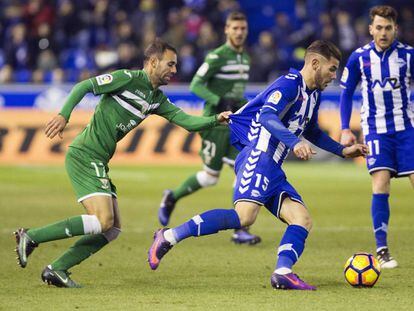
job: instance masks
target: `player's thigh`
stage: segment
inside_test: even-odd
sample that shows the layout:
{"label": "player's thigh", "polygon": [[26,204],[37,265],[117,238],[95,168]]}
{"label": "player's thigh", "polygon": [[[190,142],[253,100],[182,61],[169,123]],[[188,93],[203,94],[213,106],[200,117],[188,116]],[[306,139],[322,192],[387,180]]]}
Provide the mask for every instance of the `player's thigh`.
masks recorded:
{"label": "player's thigh", "polygon": [[114,223],[114,227],[121,229],[121,221],[120,212],[117,199],[116,198],[112,198],[113,207]]}
{"label": "player's thigh", "polygon": [[217,172],[221,171],[223,164],[223,158],[226,154],[228,148],[229,140],[229,134],[228,129],[219,127],[221,128],[217,128],[206,130],[201,133],[202,141],[202,145],[199,153],[202,159],[205,166],[212,171]]}
{"label": "player's thigh", "polygon": [[376,171],[385,170],[390,171],[392,175],[397,174],[396,149],[396,143],[393,134],[367,134],[364,138],[366,144],[368,145],[370,153],[366,158],[366,162],[369,173],[371,174]]}
{"label": "player's thigh", "polygon": [[391,172],[388,170],[379,170],[371,173],[372,185],[372,192],[376,194],[382,194],[380,193],[386,194],[390,193],[390,186]]}
{"label": "player's thigh", "polygon": [[406,130],[395,133],[395,139],[397,152],[396,156],[397,160],[397,176],[400,177],[408,176],[414,173],[414,129],[412,128]]}
{"label": "player's thigh", "polygon": [[308,210],[303,203],[296,200],[289,198],[291,197],[286,197],[283,201],[281,205],[280,214],[280,218],[290,225],[294,224],[299,225],[305,228],[309,231],[312,226],[312,222],[310,214]]}
{"label": "player's thigh", "polygon": [[252,225],[255,221],[260,210],[260,206],[262,206],[257,203],[248,201],[238,201],[235,205],[235,209],[239,217],[240,221],[242,227]]}
{"label": "player's thigh", "polygon": [[97,196],[108,196],[109,198],[116,197],[116,187],[112,182],[108,174],[109,169],[107,164],[81,151],[76,150],[70,147],[66,155],[65,164],[67,172],[78,200],[79,203],[90,197]]}
{"label": "player's thigh", "polygon": [[410,174],[409,177],[412,187],[414,188],[414,174]]}

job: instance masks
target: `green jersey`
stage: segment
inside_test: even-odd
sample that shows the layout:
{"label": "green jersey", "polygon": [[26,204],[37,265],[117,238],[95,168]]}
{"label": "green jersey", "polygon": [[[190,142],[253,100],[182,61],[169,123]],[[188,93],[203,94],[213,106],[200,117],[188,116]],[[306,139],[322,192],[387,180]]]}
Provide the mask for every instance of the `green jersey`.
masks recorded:
{"label": "green jersey", "polygon": [[250,62],[250,56],[245,52],[238,53],[228,45],[225,44],[208,53],[203,64],[201,65],[191,83],[190,90],[205,100],[204,115],[209,116],[217,113],[217,105],[220,98],[233,99],[240,102],[240,107],[246,102],[244,95],[249,76]]}
{"label": "green jersey", "polygon": [[[205,118],[189,116],[169,101],[161,90],[153,88],[145,71],[141,70],[119,70],[109,74],[101,75],[84,81],[79,84],[86,83],[86,91],[91,91],[96,95],[102,95],[101,99],[89,124],[75,139],[70,146],[83,151],[107,163],[115,151],[117,142],[123,138],[126,134],[136,127],[147,117],[152,114],[160,115],[171,122],[179,125],[188,130],[200,130],[210,128],[217,125],[216,117]],[[80,98],[71,99],[71,95],[60,113],[67,121],[72,110]],[[71,94],[75,92],[75,87]]]}

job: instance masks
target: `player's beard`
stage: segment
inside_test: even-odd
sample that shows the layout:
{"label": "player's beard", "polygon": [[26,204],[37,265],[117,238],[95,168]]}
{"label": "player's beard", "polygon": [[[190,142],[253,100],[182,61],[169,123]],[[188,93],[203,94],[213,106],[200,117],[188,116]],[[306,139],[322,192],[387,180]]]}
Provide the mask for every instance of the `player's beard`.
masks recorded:
{"label": "player's beard", "polygon": [[232,46],[237,49],[242,48],[244,44],[245,40],[241,40],[238,42],[242,42],[239,44],[235,41],[237,40],[234,40],[234,39],[230,37],[229,39]]}
{"label": "player's beard", "polygon": [[321,73],[321,69],[318,69],[315,74],[315,80],[316,88],[321,91],[324,90],[325,86],[324,85],[324,80]]}

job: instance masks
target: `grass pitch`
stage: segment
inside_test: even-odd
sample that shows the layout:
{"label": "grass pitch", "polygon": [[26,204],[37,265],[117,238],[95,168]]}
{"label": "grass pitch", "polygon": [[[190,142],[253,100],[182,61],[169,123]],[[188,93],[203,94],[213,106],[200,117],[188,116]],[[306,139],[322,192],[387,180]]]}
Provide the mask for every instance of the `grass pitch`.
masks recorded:
{"label": "grass pitch", "polygon": [[[350,164],[287,163],[285,167],[289,180],[303,197],[313,217],[314,227],[307,241],[307,248],[294,270],[305,280],[319,288],[316,292],[276,291],[270,287],[270,275],[274,268],[277,247],[285,226],[263,208],[256,223],[251,230],[262,237],[263,242],[255,246],[238,246],[230,243],[231,232],[222,232],[213,236],[189,239],[174,248],[164,259],[157,271],[151,271],[146,261],[146,254],[152,240],[153,231],[158,228],[157,211],[163,189],[175,187],[199,167],[112,167],[110,175],[117,186],[124,232],[115,242],[72,270],[74,279],[84,285],[83,289],[61,289],[49,287],[41,283],[40,274],[43,268],[76,240],[55,241],[42,245],[33,253],[25,270],[17,267],[13,250],[15,245],[11,232],[19,226],[32,227],[39,226],[82,213],[82,208],[77,203],[63,167],[0,167],[0,310],[258,310],[413,310],[414,244],[412,190],[407,179],[393,180],[392,184],[390,233],[389,237],[391,250],[401,267],[384,271],[373,289],[354,289],[345,282],[342,269],[347,258],[357,251],[375,252],[370,215],[370,180],[365,168]],[[173,216],[171,225],[176,226],[196,214],[211,208],[231,208],[231,188],[233,177],[231,170],[226,168],[217,186],[202,190],[180,201]]]}

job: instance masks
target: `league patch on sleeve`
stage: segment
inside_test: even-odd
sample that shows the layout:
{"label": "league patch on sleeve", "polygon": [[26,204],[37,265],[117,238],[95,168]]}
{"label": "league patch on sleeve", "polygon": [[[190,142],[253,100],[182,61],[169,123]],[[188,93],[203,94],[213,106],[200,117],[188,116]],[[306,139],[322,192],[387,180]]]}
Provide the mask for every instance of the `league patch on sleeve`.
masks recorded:
{"label": "league patch on sleeve", "polygon": [[96,79],[97,83],[99,86],[104,85],[110,84],[113,80],[113,76],[110,74],[102,74],[104,75],[97,76]]}
{"label": "league patch on sleeve", "polygon": [[196,75],[200,76],[201,77],[205,76],[205,75],[207,72],[209,68],[209,64],[207,63],[203,63],[199,68],[196,73]]}
{"label": "league patch on sleeve", "polygon": [[342,74],[341,81],[342,83],[346,83],[348,79],[349,75],[349,71],[347,67],[345,67]]}
{"label": "league patch on sleeve", "polygon": [[276,91],[274,92],[269,96],[267,101],[274,104],[278,104],[278,103],[282,97],[282,95],[280,91]]}

